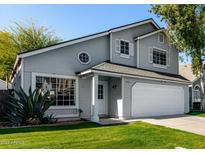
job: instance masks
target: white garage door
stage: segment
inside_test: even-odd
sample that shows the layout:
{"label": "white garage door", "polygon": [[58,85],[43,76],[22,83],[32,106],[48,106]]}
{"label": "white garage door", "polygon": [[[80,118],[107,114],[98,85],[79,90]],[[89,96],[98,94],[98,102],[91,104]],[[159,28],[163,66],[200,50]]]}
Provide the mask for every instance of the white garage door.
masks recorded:
{"label": "white garage door", "polygon": [[132,88],[132,116],[135,117],[144,117],[157,116],[166,115],[183,114],[184,112],[184,92],[183,88],[175,86],[171,86],[152,84],[140,83],[136,83]]}

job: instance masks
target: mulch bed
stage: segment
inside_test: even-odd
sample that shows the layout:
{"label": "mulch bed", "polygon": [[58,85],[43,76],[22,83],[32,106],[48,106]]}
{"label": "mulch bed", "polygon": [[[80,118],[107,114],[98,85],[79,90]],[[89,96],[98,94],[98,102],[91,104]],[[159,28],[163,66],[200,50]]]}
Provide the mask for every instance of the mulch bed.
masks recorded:
{"label": "mulch bed", "polygon": [[0,129],[15,128],[28,128],[35,127],[50,126],[56,126],[71,125],[75,125],[88,122],[89,121],[83,120],[74,120],[72,121],[62,121],[51,124],[47,124],[33,125],[16,126],[8,126],[8,123],[6,122],[0,122]]}

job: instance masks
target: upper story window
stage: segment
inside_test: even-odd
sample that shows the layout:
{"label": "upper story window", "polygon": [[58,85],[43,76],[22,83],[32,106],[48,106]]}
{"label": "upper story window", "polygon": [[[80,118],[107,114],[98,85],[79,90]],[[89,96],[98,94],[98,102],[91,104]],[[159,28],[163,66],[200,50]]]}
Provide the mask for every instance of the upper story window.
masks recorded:
{"label": "upper story window", "polygon": [[161,50],[159,49],[153,48],[153,63],[156,64],[162,65],[166,66],[167,64],[167,58],[166,51]]}
{"label": "upper story window", "polygon": [[170,66],[170,64],[169,51],[166,51],[166,50],[155,47],[149,47],[149,63],[153,64],[153,67],[157,67],[167,69],[167,66]]}
{"label": "upper story window", "polygon": [[121,39],[116,39],[115,44],[115,52],[119,54],[121,58],[130,58],[130,56],[134,56],[134,44],[128,41]]}
{"label": "upper story window", "polygon": [[158,40],[160,43],[164,43],[164,34],[160,33],[158,35]]}
{"label": "upper story window", "polygon": [[90,55],[86,52],[80,52],[78,55],[78,60],[83,64],[88,64],[91,60],[91,59]]}
{"label": "upper story window", "polygon": [[129,42],[122,40],[120,40],[120,53],[122,54],[129,55]]}

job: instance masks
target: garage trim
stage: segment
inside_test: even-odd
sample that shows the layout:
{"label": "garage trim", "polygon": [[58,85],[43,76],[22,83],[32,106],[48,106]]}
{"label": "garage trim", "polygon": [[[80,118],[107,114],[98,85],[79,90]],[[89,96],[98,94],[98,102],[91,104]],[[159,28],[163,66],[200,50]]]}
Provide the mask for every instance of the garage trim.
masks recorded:
{"label": "garage trim", "polygon": [[[160,90],[162,88],[166,88],[166,87],[170,89],[171,88],[178,88],[181,94],[180,96],[183,96],[178,99],[180,99],[179,101],[183,102],[183,113],[181,112],[182,110],[180,111],[180,109],[178,110],[182,113],[179,113],[180,115],[181,114],[185,113],[185,109],[186,111],[185,106],[186,106],[185,101],[184,89],[180,86],[170,85],[158,84],[148,83],[136,82],[132,85],[131,94],[131,117],[146,117],[159,116],[166,115],[166,113],[165,115],[162,111],[161,114],[159,111],[159,115],[151,115],[149,116],[145,115],[139,116],[135,113],[134,112],[133,91],[133,87],[136,86],[137,83],[137,86],[142,87],[142,86],[145,87],[153,87],[154,84],[154,86],[159,88],[160,86]],[[167,115],[173,115],[172,113],[170,114],[168,113]],[[147,95],[149,95],[148,93]],[[170,105],[169,103],[168,105]],[[180,105],[182,105],[181,103]],[[178,113],[176,113],[177,115]],[[177,112],[179,111],[176,111]]]}

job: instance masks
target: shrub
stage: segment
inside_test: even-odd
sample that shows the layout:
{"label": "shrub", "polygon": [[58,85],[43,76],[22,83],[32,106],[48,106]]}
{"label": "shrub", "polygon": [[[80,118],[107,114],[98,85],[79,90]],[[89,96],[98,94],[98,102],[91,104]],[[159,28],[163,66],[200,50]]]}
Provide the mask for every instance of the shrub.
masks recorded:
{"label": "shrub", "polygon": [[43,122],[45,115],[45,113],[48,109],[54,102],[54,101],[49,100],[49,91],[48,91],[44,93],[39,89],[37,89],[32,92],[30,87],[28,95],[26,94],[22,88],[21,87],[19,91],[15,91],[14,89],[15,96],[8,95],[8,102],[6,105],[6,110],[5,114],[7,119],[14,125],[20,126],[18,125],[33,124],[39,124]]}

